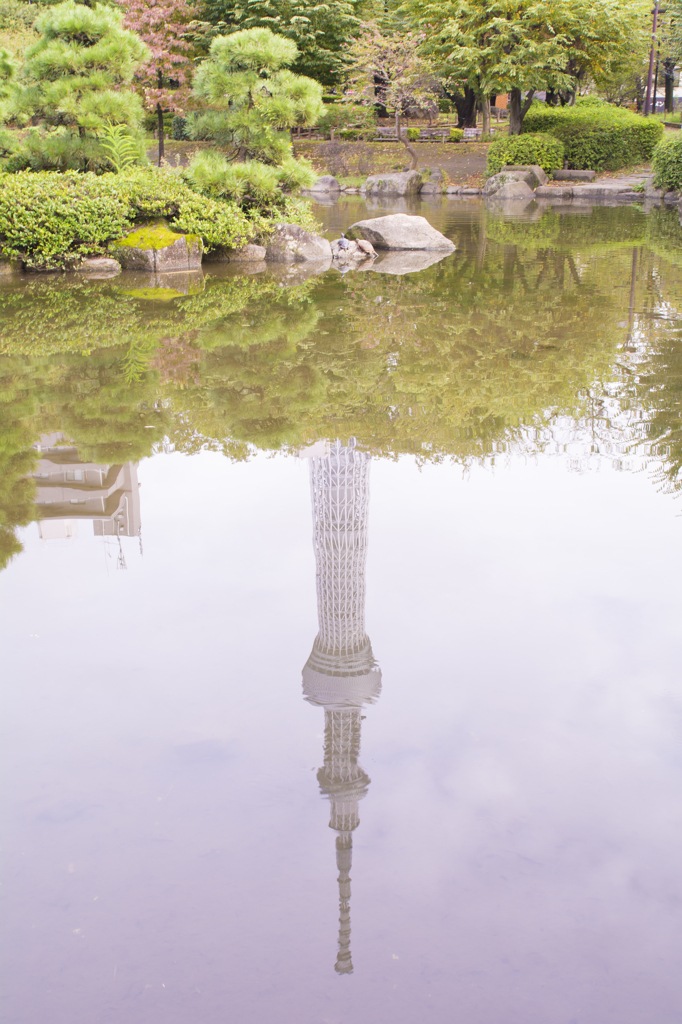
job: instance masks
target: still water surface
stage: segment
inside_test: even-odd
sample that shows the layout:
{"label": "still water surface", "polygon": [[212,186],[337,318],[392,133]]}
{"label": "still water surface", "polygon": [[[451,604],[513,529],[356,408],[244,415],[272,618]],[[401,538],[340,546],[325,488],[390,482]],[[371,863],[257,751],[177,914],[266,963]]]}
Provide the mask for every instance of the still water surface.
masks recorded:
{"label": "still water surface", "polygon": [[[420,272],[402,274],[380,262],[357,273],[210,269],[202,281],[28,279],[2,288],[0,510],[3,678],[3,1022],[10,1024],[262,1024],[450,1024],[672,1024],[682,1021],[680,632],[682,401],[682,232],[675,212],[643,209],[487,210],[481,203],[441,202],[419,210],[457,242],[457,252]],[[358,200],[318,211],[333,232],[366,213]]]}

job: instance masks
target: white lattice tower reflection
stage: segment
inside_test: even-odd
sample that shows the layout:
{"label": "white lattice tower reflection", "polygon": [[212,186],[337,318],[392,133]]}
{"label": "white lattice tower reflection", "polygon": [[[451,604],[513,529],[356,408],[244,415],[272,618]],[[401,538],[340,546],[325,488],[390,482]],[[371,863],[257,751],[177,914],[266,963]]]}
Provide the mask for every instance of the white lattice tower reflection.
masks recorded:
{"label": "white lattice tower reflection", "polygon": [[330,800],[330,827],[338,833],[336,841],[339,893],[339,929],[336,971],[342,974],[353,972],[350,944],[350,873],[352,858],[352,833],[359,824],[359,801],[365,796],[370,780],[358,763],[363,705],[375,702],[381,690],[381,676],[365,631],[365,579],[370,455],[357,450],[353,439],[346,447],[337,440],[326,454],[311,458],[310,468],[313,515],[313,535],[316,563],[319,631],[303,673],[305,699],[325,709],[324,765],[317,773],[321,791]]}
{"label": "white lattice tower reflection", "polygon": [[333,659],[359,657],[364,668],[369,641],[365,633],[364,614],[370,455],[356,450],[354,443],[344,447],[338,440],[332,447],[327,457],[310,459],[311,492],[313,509],[313,540],[316,558],[319,631],[316,646],[323,659],[327,654]]}

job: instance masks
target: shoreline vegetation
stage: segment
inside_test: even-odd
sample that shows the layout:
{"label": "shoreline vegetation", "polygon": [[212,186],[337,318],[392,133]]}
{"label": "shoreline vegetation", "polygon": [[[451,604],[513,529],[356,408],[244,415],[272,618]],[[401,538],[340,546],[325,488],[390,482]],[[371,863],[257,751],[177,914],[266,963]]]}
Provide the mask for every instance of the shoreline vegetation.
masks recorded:
{"label": "shoreline vegetation", "polygon": [[[597,13],[586,1],[551,0],[554,35],[549,40],[526,1],[453,0],[443,6],[412,0],[375,12],[368,0],[335,0],[303,15],[302,0],[294,0],[291,10],[254,1],[245,11],[228,0],[123,0],[106,2],[0,0],[0,179],[0,259],[33,271],[75,269],[84,258],[112,256],[130,231],[163,219],[169,231],[200,238],[204,253],[236,251],[248,244],[266,245],[279,225],[290,224],[313,233],[318,229],[309,203],[301,195],[322,172],[357,190],[368,175],[416,168],[429,147],[439,153],[439,166],[422,168],[431,175],[426,192],[458,182],[473,188],[511,162],[539,165],[550,175],[557,168],[612,171],[653,160],[660,185],[682,181],[682,147],[667,142],[655,167],[665,130],[659,117],[640,117],[641,90],[625,88],[648,51],[636,1],[605,0]],[[170,166],[163,157],[169,136],[196,146],[183,166]],[[153,130],[158,167],[151,167],[146,150]],[[498,37],[503,22],[510,33],[504,44]],[[462,154],[448,164],[447,152]]]}

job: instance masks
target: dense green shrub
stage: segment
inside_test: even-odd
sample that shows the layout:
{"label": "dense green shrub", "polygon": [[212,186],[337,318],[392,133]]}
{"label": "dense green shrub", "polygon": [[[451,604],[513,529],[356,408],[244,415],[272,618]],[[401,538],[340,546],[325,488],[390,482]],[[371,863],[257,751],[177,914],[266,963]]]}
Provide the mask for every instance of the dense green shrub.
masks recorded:
{"label": "dense green shrub", "polygon": [[562,143],[551,134],[540,133],[508,137],[491,143],[488,149],[486,173],[490,175],[498,173],[506,164],[531,164],[538,165],[548,172],[562,166],[564,159],[564,151]]}
{"label": "dense green shrub", "polygon": [[173,140],[178,141],[189,141],[189,136],[187,122],[185,117],[180,115],[173,116],[170,134]]}
{"label": "dense green shrub", "polygon": [[665,135],[657,144],[653,153],[652,160],[655,187],[667,190],[677,190],[682,188],[682,132],[674,132]]}
{"label": "dense green shrub", "polygon": [[577,97],[575,101],[575,106],[607,106],[606,100],[593,94],[584,96]]}
{"label": "dense green shrub", "polygon": [[601,170],[614,170],[651,159],[654,148],[664,132],[663,124],[652,118],[644,118],[615,106],[590,104],[573,107],[548,107],[535,104],[524,117],[523,133],[551,133],[563,143],[565,158],[570,168]]}
{"label": "dense green shrub", "polygon": [[349,104],[333,103],[325,106],[322,114],[317,121],[316,126],[319,130],[327,134],[344,130],[357,130],[369,132],[375,128],[376,122],[376,113],[373,107],[357,104]]}
{"label": "dense green shrub", "polygon": [[345,128],[338,131],[338,137],[343,140],[349,142],[361,141],[367,133],[366,130],[354,128]]}
{"label": "dense green shrub", "polygon": [[460,142],[462,139],[464,134],[463,129],[457,128],[450,128],[449,138],[451,142]]}
{"label": "dense green shrub", "polygon": [[290,157],[280,166],[268,165],[258,161],[230,162],[221,154],[213,150],[204,150],[195,154],[184,176],[195,190],[211,198],[234,202],[248,211],[276,215],[283,202],[285,195],[300,187],[312,185],[318,177],[308,162]]}
{"label": "dense green shrub", "polygon": [[254,232],[254,225],[235,205],[205,197],[192,190],[177,174],[149,169],[119,174],[92,174],[41,172],[0,175],[0,257],[20,259],[34,269],[57,269],[76,265],[83,257],[104,253],[109,242],[121,236],[136,222],[162,216],[177,230],[201,235],[207,249],[216,246],[234,247],[243,244]]}
{"label": "dense green shrub", "polygon": [[415,142],[419,140],[420,134],[420,128],[407,128],[406,133],[408,141]]}
{"label": "dense green shrub", "polygon": [[[155,111],[150,113],[145,113],[142,123],[143,130],[150,134],[154,133],[158,128],[158,116]],[[167,111],[163,113],[164,134],[167,135],[171,134],[174,117],[173,112]]]}

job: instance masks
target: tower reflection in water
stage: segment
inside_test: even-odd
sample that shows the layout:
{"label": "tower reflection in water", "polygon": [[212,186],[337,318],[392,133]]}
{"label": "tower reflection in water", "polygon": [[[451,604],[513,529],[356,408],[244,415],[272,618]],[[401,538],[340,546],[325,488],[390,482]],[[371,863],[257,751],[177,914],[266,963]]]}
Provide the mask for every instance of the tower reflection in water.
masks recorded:
{"label": "tower reflection in water", "polygon": [[363,705],[374,703],[381,692],[381,672],[374,659],[370,642],[365,631],[365,597],[370,455],[356,449],[354,438],[347,444],[317,445],[302,454],[309,458],[313,514],[313,540],[315,552],[319,630],[303,672],[303,690],[306,701],[325,709],[324,765],[317,773],[321,791],[330,801],[330,827],[337,832],[336,845],[340,905],[338,951],[335,969],[340,975],[353,973],[350,945],[350,875],[352,855],[352,834],[359,824],[358,806],[371,781],[358,763]]}

